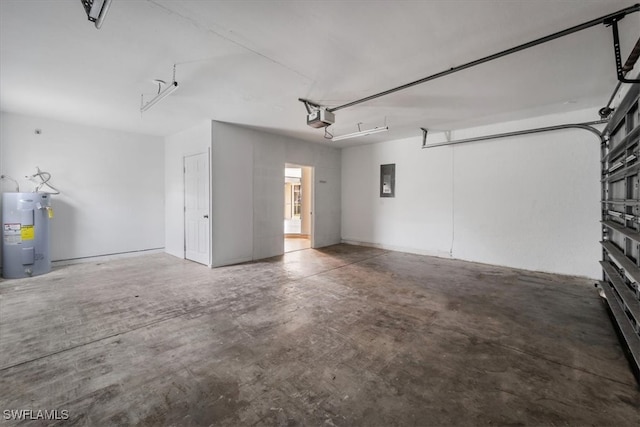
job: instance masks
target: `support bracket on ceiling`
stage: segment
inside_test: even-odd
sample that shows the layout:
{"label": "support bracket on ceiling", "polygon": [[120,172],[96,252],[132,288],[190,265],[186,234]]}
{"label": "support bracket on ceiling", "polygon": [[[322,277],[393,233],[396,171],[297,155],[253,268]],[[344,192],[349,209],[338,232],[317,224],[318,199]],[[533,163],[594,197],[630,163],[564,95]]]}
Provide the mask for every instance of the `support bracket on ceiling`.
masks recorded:
{"label": "support bracket on ceiling", "polygon": [[318,104],[308,100],[302,98],[298,98],[298,100],[304,104],[308,114],[310,114],[315,111],[320,110],[322,107]]}
{"label": "support bracket on ceiling", "polygon": [[426,142],[428,131],[428,129],[421,127],[423,137],[422,140],[422,148],[426,148]]}
{"label": "support bracket on ceiling", "polygon": [[620,42],[617,22],[625,16],[623,15],[612,17],[612,18],[604,22],[604,25],[611,26],[613,35],[613,40],[617,77],[620,82],[627,83],[640,83],[640,79],[628,79],[625,77],[627,73],[633,69],[640,55],[640,37],[636,43],[624,65],[622,64]]}

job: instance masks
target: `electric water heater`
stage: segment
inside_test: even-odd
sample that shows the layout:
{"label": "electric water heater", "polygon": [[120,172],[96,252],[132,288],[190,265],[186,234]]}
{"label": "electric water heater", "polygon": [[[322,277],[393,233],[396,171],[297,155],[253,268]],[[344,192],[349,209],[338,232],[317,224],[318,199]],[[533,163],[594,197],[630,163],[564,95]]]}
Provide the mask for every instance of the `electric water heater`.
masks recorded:
{"label": "electric water heater", "polygon": [[9,192],[2,195],[2,277],[9,279],[23,278],[47,273],[51,271],[51,262],[49,244],[49,223],[53,214],[50,203],[50,193],[31,193]]}

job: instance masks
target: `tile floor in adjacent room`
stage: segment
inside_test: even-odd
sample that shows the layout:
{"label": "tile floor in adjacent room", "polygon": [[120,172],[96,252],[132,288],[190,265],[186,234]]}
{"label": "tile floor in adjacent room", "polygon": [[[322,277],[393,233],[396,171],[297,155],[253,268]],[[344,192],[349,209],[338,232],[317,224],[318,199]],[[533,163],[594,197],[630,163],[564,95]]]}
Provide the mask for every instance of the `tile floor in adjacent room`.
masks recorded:
{"label": "tile floor in adjacent room", "polygon": [[[589,280],[339,244],[322,250],[302,250],[259,262],[214,269],[162,254],[60,267],[41,277],[0,281],[0,410],[68,410],[69,419],[52,425],[135,425],[316,426],[473,425],[588,425],[637,426],[640,422],[640,393],[597,291]],[[3,426],[22,424],[2,419]]]}
{"label": "tile floor in adjacent room", "polygon": [[284,252],[286,253],[305,249],[309,249],[311,246],[311,242],[309,238],[306,238],[297,236],[293,237],[286,236],[284,243]]}

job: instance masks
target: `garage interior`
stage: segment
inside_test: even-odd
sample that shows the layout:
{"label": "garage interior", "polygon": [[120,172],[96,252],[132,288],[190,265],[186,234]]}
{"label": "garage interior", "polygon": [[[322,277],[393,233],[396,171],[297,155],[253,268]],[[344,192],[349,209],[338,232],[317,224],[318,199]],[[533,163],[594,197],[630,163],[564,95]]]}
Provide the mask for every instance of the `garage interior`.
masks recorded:
{"label": "garage interior", "polygon": [[[0,182],[3,194],[2,278],[0,285],[0,416],[7,425],[443,425],[638,425],[640,421],[640,162],[639,68],[640,5],[622,1],[417,1],[305,2],[283,1],[1,1],[0,8]],[[31,220],[8,220],[8,194],[45,192],[51,205],[32,208]],[[287,237],[306,242],[303,247],[286,248]]]}

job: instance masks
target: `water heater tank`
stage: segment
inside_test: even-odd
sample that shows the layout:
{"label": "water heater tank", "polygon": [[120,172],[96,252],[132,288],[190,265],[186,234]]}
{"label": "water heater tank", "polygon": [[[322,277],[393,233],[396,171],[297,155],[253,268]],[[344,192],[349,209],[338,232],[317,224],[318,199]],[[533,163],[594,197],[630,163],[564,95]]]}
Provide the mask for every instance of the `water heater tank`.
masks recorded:
{"label": "water heater tank", "polygon": [[51,272],[51,263],[49,245],[49,225],[52,214],[50,202],[50,195],[46,193],[30,193],[11,192],[2,194],[2,277],[9,279],[23,278]]}

